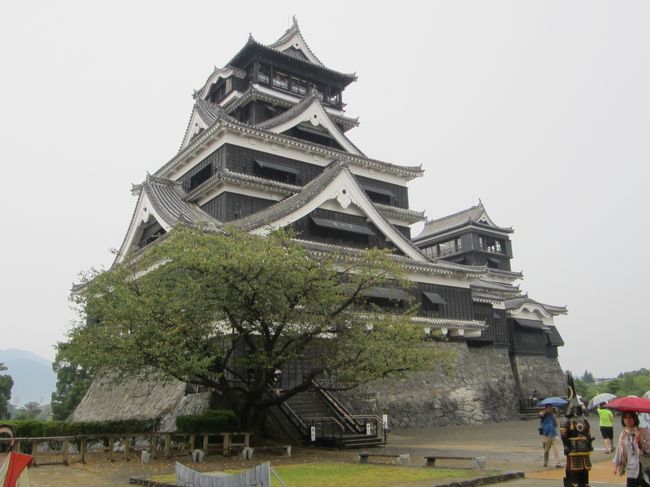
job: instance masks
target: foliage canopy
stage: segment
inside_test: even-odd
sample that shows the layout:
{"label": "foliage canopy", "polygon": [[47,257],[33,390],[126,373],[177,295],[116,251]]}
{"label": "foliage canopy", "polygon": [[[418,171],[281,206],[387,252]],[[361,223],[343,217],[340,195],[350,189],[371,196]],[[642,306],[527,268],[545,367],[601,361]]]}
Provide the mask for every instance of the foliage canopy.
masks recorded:
{"label": "foliage canopy", "polygon": [[66,359],[65,349],[66,344],[58,344],[58,351],[52,366],[53,370],[57,375],[56,389],[51,395],[51,401],[52,415],[54,420],[66,420],[71,414],[80,402],[90,386],[94,377],[91,369],[86,369],[77,364]]}
{"label": "foliage canopy", "polygon": [[[9,410],[8,412],[9,401],[11,398],[11,391],[13,387],[14,382],[11,376],[7,374],[0,374],[0,419],[5,419],[9,417]],[[0,363],[0,372],[6,371],[7,367],[2,363]]]}
{"label": "foliage canopy", "polygon": [[[408,287],[401,266],[384,251],[373,249],[361,251],[353,257],[309,252],[286,232],[276,232],[263,238],[230,228],[224,233],[210,233],[180,226],[176,228],[145,252],[103,273],[93,272],[86,280],[84,293],[72,296],[78,306],[81,320],[70,332],[68,344],[58,347],[63,359],[97,373],[116,372],[127,374],[157,373],[218,390],[238,414],[243,425],[248,424],[247,418],[308,388],[315,378],[325,375],[341,383],[352,385],[417,368],[428,368],[444,362],[447,357],[440,349],[424,342],[422,325],[413,324],[409,313],[395,314],[373,308],[366,295],[371,288],[391,286]],[[302,377],[294,377],[295,383],[278,395],[268,393],[274,370],[302,363]]]}
{"label": "foliage canopy", "polygon": [[643,368],[636,371],[622,372],[615,378],[597,383],[591,375],[592,381],[589,381],[590,374],[585,373],[587,380],[585,380],[585,376],[580,380],[576,378],[576,385],[577,393],[587,400],[587,401],[599,393],[608,392],[616,395],[620,397],[631,395],[641,396],[650,390],[650,370]]}

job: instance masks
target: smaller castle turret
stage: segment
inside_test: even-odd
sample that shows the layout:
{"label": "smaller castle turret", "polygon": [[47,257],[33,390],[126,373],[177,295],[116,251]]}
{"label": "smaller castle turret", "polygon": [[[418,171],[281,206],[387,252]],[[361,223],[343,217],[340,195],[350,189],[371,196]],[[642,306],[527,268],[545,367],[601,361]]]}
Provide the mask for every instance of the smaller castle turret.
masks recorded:
{"label": "smaller castle turret", "polygon": [[510,260],[513,256],[510,236],[513,232],[512,227],[498,227],[489,217],[482,203],[479,200],[479,204],[468,209],[437,219],[427,221],[421,233],[412,240],[429,258],[440,259],[460,264],[478,266],[486,266],[490,268],[511,271]]}

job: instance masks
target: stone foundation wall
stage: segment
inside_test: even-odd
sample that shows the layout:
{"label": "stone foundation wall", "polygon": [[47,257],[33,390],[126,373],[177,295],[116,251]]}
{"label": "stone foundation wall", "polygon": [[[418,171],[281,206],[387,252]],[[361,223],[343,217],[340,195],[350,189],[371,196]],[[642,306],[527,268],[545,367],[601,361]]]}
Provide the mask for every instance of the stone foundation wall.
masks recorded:
{"label": "stone foundation wall", "polygon": [[[448,375],[441,369],[414,373],[405,378],[376,381],[358,390],[340,394],[342,400],[355,412],[369,414],[388,414],[393,427],[410,428],[496,422],[519,418],[519,391],[507,349],[490,347],[470,348],[464,343],[437,343],[432,345],[453,350],[455,357],[452,372]],[[521,389],[543,391],[542,384],[558,384],[563,375],[557,359],[542,357],[526,357],[516,363],[526,372]],[[536,375],[528,374],[529,365],[542,372]],[[532,387],[526,383],[533,378]]]}
{"label": "stone foundation wall", "polygon": [[567,388],[565,374],[560,365],[557,359],[540,356],[532,356],[523,355],[515,357],[517,371],[521,381],[523,397],[528,397],[536,390],[539,397],[562,396],[566,396]]}

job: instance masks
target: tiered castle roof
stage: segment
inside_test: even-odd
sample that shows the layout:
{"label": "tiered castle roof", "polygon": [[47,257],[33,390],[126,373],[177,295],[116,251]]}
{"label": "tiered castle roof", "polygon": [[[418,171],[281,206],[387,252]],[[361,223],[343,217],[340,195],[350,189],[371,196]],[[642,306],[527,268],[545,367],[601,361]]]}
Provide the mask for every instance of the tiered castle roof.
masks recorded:
{"label": "tiered castle roof", "polygon": [[[138,200],[129,228],[115,262],[123,261],[129,251],[155,245],[156,239],[178,224],[200,225],[208,231],[219,231],[225,223],[262,235],[276,228],[291,227],[300,229],[298,240],[315,254],[336,251],[353,256],[360,251],[359,242],[389,248],[415,281],[431,286],[455,287],[469,293],[474,302],[487,304],[513,315],[537,312],[541,321],[566,312],[566,308],[541,304],[528,299],[514,283],[522,273],[441,259],[422,252],[422,244],[469,226],[504,235],[512,234],[511,227],[499,227],[490,219],[482,203],[455,214],[427,221],[421,234],[411,240],[409,225],[424,219],[424,213],[408,208],[407,181],[423,175],[422,166],[403,166],[367,157],[345,133],[359,122],[345,115],[341,92],[357,77],[327,68],[310,49],[294,19],[292,26],[276,41],[265,46],[251,38],[224,68],[215,68],[201,89],[194,91],[194,108],[179,152],[141,184],[133,187]],[[426,324],[445,329],[467,329],[473,337],[487,326],[485,321],[442,314],[418,317]],[[437,292],[424,289],[434,307],[448,304]]]}

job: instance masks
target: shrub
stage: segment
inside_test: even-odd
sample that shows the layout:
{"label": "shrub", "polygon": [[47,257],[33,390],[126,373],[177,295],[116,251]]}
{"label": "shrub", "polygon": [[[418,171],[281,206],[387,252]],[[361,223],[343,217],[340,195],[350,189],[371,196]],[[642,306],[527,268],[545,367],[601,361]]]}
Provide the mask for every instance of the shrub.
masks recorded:
{"label": "shrub", "polygon": [[124,420],[114,421],[80,422],[48,421],[38,420],[20,420],[6,421],[6,423],[11,425],[15,428],[17,437],[31,438],[36,437],[71,436],[90,434],[103,434],[146,433],[156,431],[159,425],[159,419],[152,420]]}
{"label": "shrub", "polygon": [[201,415],[178,416],[176,419],[176,424],[178,432],[190,433],[231,432],[236,431],[241,427],[234,412],[230,410],[209,410]]}

